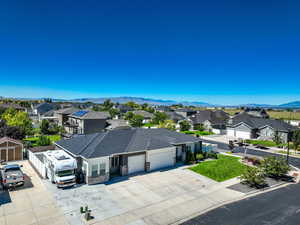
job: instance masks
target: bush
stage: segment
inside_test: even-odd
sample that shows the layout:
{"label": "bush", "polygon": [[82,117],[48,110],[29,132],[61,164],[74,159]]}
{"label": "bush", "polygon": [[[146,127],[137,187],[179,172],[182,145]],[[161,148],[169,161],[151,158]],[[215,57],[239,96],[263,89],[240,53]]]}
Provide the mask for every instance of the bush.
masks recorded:
{"label": "bush", "polygon": [[247,167],[241,175],[240,178],[241,182],[246,184],[250,186],[250,187],[254,187],[259,188],[266,186],[266,183],[265,176],[262,170],[258,168],[254,167]]}
{"label": "bush", "polygon": [[199,153],[197,154],[196,155],[196,160],[199,161],[204,159],[204,158],[203,154]]}
{"label": "bush", "polygon": [[217,153],[213,152],[209,152],[207,155],[208,158],[217,159],[218,157]]}
{"label": "bush", "polygon": [[37,141],[37,145],[40,146],[44,146],[51,145],[51,141],[48,137],[44,136],[40,136],[38,140]]}
{"label": "bush", "polygon": [[277,158],[274,156],[270,156],[272,157],[268,157],[261,161],[261,167],[264,171],[267,176],[275,178],[280,178],[286,175],[290,169],[290,168],[286,161],[283,157]]}
{"label": "bush", "polygon": [[195,158],[194,153],[189,150],[186,152],[186,162],[187,164],[191,164],[195,162]]}

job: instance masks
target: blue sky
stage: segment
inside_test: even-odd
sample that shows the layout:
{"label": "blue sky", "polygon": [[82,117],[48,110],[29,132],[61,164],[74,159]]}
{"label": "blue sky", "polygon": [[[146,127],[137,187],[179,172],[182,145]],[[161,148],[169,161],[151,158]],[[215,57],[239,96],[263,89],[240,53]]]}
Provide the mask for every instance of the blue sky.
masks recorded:
{"label": "blue sky", "polygon": [[0,96],[27,97],[79,98],[84,97],[134,96],[181,100],[201,101],[220,104],[256,103],[278,104],[300,99],[300,13],[300,4],[295,1],[255,1],[214,0],[208,1],[192,0],[129,0],[101,1],[97,0],[23,1],[13,1],[1,2],[0,14]]}

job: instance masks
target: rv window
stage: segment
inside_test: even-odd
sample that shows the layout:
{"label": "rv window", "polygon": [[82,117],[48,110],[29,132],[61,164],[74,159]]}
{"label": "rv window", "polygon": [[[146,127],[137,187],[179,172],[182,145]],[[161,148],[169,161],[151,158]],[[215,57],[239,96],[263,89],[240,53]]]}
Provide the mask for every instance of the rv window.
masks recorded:
{"label": "rv window", "polygon": [[105,163],[101,163],[103,164],[100,164],[100,176],[104,176],[106,171],[105,167],[106,167]]}
{"label": "rv window", "polygon": [[57,172],[57,176],[62,177],[66,176],[70,176],[74,174],[74,170],[66,170],[64,171],[59,171]]}

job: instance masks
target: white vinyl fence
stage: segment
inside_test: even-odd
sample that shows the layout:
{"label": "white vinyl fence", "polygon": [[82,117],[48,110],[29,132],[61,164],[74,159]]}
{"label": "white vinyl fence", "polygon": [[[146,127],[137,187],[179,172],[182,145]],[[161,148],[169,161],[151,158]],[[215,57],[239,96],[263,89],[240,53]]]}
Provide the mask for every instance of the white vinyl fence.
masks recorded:
{"label": "white vinyl fence", "polygon": [[42,177],[42,178],[46,178],[46,170],[43,160],[43,153],[34,153],[30,151],[28,151],[28,154],[29,160],[31,163]]}

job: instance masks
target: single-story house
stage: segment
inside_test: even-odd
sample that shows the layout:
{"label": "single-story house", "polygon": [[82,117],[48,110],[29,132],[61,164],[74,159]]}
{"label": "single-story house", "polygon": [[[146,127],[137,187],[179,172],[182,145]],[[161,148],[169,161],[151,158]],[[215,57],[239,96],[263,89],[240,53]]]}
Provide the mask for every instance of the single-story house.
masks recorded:
{"label": "single-story house", "polygon": [[199,111],[195,114],[189,117],[189,119],[191,123],[194,130],[196,130],[197,126],[201,125],[203,126],[205,130],[215,132],[213,133],[220,134],[225,134],[226,132],[226,125],[228,118],[229,120],[229,115],[223,111],[221,110],[214,111],[210,110],[202,110],[204,111]]}
{"label": "single-story house", "polygon": [[4,138],[0,138],[0,160],[6,162],[19,160],[23,160],[23,145],[21,141],[6,137],[2,137]]}
{"label": "single-story house", "polygon": [[143,110],[137,110],[132,112],[134,113],[132,114],[140,115],[144,117],[143,123],[149,123],[154,117],[155,116],[151,113]]}
{"label": "single-story house", "polygon": [[50,103],[44,102],[45,103],[41,103],[35,106],[34,105],[33,112],[34,114],[38,116],[40,116],[51,110],[54,110],[55,108],[55,106],[54,105]]}
{"label": "single-story house", "polygon": [[180,114],[177,113],[172,111],[168,111],[170,112],[165,112],[170,120],[171,120],[176,123],[178,123],[178,122],[186,119],[185,117]]}
{"label": "single-story house", "polygon": [[259,117],[255,117],[250,115],[246,113],[241,113],[229,120],[227,126],[227,136],[232,137],[244,139],[254,139],[271,140],[274,138],[275,132],[278,132],[278,135],[281,137],[282,141],[286,143],[288,139],[297,128],[281,120],[273,119],[268,119]]}
{"label": "single-story house", "polygon": [[161,128],[155,129],[131,128],[133,129],[118,129],[86,135],[77,136],[67,140],[61,140],[55,143],[58,149],[62,149],[77,159],[78,169],[84,175],[86,184],[94,184],[108,181],[113,176],[122,176],[144,171],[151,171],[167,167],[174,166],[176,162],[186,161],[185,160],[187,150],[194,152],[200,151],[202,147],[202,143],[200,139],[195,137]]}

